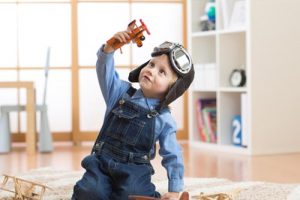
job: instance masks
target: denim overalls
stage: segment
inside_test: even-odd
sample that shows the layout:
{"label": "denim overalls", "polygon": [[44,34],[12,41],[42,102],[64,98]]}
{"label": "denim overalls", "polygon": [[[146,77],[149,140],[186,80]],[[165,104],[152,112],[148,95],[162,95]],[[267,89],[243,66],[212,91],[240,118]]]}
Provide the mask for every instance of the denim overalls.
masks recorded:
{"label": "denim overalls", "polygon": [[[82,166],[86,169],[86,172],[81,180],[77,182],[74,188],[74,193],[72,199],[85,200],[127,200],[129,195],[142,195],[154,197],[160,197],[159,193],[155,191],[155,186],[151,182],[151,175],[155,174],[150,162],[151,158],[150,151],[155,144],[154,138],[155,118],[159,113],[154,110],[149,110],[127,100],[134,94],[135,89],[131,87],[116,104],[112,110],[105,119],[103,126],[94,145],[91,155],[86,157],[82,162]],[[169,109],[163,109],[163,113]]]}

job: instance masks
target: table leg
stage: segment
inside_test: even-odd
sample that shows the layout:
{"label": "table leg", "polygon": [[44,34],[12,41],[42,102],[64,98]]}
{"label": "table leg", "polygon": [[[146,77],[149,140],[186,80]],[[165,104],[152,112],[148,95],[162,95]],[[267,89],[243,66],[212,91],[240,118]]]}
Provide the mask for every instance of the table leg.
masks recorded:
{"label": "table leg", "polygon": [[27,126],[26,141],[26,145],[27,153],[30,154],[35,154],[36,152],[36,144],[37,140],[36,135],[36,110],[35,95],[35,91],[33,85],[30,86],[32,87],[28,87],[27,90],[27,102],[26,106],[27,116]]}

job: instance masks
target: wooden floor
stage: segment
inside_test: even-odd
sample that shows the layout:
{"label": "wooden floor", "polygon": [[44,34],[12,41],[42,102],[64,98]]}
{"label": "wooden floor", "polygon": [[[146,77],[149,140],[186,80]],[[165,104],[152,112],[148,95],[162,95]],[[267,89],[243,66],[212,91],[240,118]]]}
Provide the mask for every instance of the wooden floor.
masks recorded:
{"label": "wooden floor", "polygon": [[[286,183],[300,183],[300,153],[294,154],[263,156],[257,156],[253,157],[249,156],[223,153],[210,151],[192,147],[186,142],[180,142],[183,148],[185,165],[185,176],[190,177],[213,177],[224,178],[236,181],[268,181]],[[32,169],[44,167],[52,167],[61,170],[82,170],[80,163],[84,156],[88,155],[90,152],[92,143],[84,143],[80,146],[75,147],[70,143],[55,143],[55,151],[52,153],[39,153],[35,156],[28,157],[25,152],[25,147],[21,144],[14,144],[13,149],[9,154],[0,154],[0,173],[8,173],[12,175],[15,175]],[[161,159],[157,156],[153,163],[156,173],[165,174],[164,168],[160,166]]]}

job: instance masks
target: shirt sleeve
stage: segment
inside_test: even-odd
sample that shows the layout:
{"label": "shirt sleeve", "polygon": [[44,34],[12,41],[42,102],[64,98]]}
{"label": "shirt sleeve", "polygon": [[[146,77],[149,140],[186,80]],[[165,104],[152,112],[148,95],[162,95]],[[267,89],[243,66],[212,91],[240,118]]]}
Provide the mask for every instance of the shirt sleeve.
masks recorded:
{"label": "shirt sleeve", "polygon": [[114,58],[114,52],[110,53],[107,53],[103,52],[104,45],[102,45],[98,51],[97,54],[97,58],[96,69],[98,80],[101,90],[104,99],[107,107],[109,109],[113,107],[115,103],[121,96],[130,86],[130,83],[122,80],[119,77],[119,75],[115,69]]}
{"label": "shirt sleeve", "polygon": [[168,112],[169,117],[164,117],[164,124],[162,128],[162,131],[159,137],[159,142],[160,146],[159,153],[162,157],[162,164],[165,168],[166,169],[169,182],[168,187],[168,191],[171,192],[179,192],[183,190],[183,184],[184,186],[183,180],[184,168],[183,161],[182,152],[181,148],[177,142],[176,135],[176,123],[169,113]]}

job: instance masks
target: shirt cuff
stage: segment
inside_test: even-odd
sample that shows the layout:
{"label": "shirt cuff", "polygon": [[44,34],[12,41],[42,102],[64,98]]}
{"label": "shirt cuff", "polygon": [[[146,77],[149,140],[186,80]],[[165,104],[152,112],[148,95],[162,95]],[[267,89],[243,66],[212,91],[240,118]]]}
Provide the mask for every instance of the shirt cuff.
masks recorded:
{"label": "shirt cuff", "polygon": [[171,192],[179,192],[183,191],[183,187],[184,183],[183,184],[183,179],[170,179],[169,182],[168,191]]}
{"label": "shirt cuff", "polygon": [[105,53],[103,50],[103,49],[105,45],[106,44],[102,44],[102,45],[97,52],[97,56],[100,57],[104,57],[104,58],[108,56],[113,56],[114,55],[114,51],[109,53]]}

